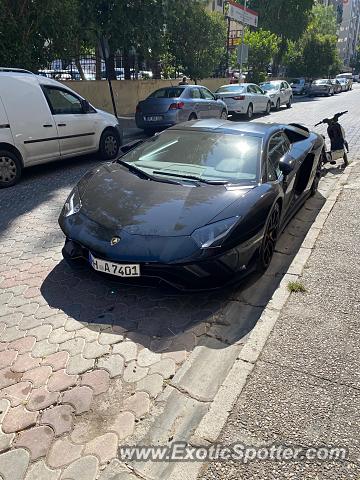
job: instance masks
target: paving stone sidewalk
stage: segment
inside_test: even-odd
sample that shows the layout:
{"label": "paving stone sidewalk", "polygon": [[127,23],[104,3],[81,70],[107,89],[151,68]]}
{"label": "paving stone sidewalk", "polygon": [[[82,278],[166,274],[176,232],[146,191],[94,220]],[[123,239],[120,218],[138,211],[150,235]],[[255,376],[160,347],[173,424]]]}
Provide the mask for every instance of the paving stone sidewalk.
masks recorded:
{"label": "paving stone sidewalk", "polygon": [[353,167],[350,177],[327,220],[303,273],[301,281],[308,291],[304,294],[292,294],[277,323],[219,439],[222,444],[240,443],[252,446],[262,446],[270,444],[311,446],[339,446],[348,449],[347,461],[307,461],[295,462],[273,461],[254,461],[246,465],[236,462],[216,462],[206,465],[198,478],[204,480],[240,479],[283,480],[287,479],[306,480],[358,480],[360,476],[360,301],[360,203],[360,163]]}

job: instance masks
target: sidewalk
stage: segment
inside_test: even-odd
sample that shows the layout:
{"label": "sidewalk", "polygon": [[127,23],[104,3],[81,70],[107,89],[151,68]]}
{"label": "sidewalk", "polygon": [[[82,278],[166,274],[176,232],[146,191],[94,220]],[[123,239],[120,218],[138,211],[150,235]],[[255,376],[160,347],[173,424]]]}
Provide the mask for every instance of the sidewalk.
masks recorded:
{"label": "sidewalk", "polygon": [[280,480],[284,479],[309,480],[347,480],[360,478],[360,233],[360,163],[352,166],[350,176],[326,221],[300,279],[307,293],[292,293],[277,322],[218,440],[222,444],[240,443],[251,446],[298,445],[305,447],[336,446],[348,448],[347,461],[254,461],[244,465],[236,461],[210,463],[204,466],[198,478],[203,480],[240,479]]}

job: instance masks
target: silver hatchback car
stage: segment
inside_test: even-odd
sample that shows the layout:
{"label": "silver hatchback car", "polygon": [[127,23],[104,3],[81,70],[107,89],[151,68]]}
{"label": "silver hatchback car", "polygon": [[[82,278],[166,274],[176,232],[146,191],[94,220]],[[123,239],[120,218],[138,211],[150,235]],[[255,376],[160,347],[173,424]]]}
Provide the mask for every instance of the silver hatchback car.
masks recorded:
{"label": "silver hatchback car", "polygon": [[146,99],[142,101],[137,105],[135,117],[137,127],[148,133],[175,125],[185,121],[199,119],[220,118],[227,119],[228,113],[226,104],[221,100],[216,98],[213,93],[204,86],[196,85],[185,85],[183,86],[164,87],[155,91]]}

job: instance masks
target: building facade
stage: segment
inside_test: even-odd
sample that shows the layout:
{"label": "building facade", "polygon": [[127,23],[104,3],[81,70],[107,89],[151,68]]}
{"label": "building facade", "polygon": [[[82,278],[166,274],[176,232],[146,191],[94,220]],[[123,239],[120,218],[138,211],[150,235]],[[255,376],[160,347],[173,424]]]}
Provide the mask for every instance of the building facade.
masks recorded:
{"label": "building facade", "polygon": [[338,43],[339,53],[346,67],[349,67],[351,59],[354,54],[359,43],[360,25],[360,0],[322,0],[322,3],[327,6],[329,5],[333,5],[337,13],[338,25]]}

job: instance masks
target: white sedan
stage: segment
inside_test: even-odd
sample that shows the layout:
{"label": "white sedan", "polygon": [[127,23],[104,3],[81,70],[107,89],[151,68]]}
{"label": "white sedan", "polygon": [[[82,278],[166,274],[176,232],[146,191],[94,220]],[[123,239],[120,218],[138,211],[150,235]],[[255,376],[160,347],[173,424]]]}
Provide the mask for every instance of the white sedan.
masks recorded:
{"label": "white sedan", "polygon": [[261,88],[268,94],[271,100],[272,107],[273,107],[278,111],[281,105],[285,105],[290,109],[292,105],[293,95],[293,91],[289,84],[285,81],[270,81],[260,84]]}
{"label": "white sedan", "polygon": [[269,114],[271,110],[271,99],[258,85],[250,83],[244,83],[240,84],[232,84],[219,87],[215,93],[218,98],[224,101],[228,108],[229,115],[245,114],[248,119],[251,119],[254,113],[264,113]]}

